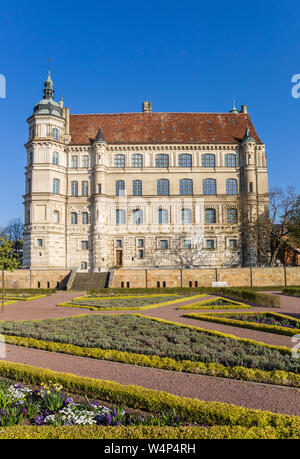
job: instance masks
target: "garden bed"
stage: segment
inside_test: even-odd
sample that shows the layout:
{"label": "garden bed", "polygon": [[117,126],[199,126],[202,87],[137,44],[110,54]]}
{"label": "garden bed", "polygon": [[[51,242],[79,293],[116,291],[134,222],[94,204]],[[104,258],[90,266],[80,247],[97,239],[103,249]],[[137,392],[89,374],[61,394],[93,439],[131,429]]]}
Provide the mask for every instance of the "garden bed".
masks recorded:
{"label": "garden bed", "polygon": [[238,302],[224,298],[220,297],[215,298],[183,306],[180,306],[176,309],[180,310],[184,310],[199,309],[203,310],[210,309],[251,309],[251,306]]}
{"label": "garden bed", "polygon": [[239,327],[253,329],[260,331],[281,334],[291,336],[300,333],[300,321],[289,316],[277,313],[261,312],[256,313],[248,312],[246,313],[229,313],[225,314],[219,313],[203,314],[199,313],[193,314],[186,314],[185,317],[217,323]]}

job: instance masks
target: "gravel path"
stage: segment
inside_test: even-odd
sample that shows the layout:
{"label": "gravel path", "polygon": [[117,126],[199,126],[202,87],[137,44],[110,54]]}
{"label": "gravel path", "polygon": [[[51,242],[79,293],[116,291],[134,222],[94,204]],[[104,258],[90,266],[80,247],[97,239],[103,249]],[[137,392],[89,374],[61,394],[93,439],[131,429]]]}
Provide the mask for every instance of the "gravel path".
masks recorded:
{"label": "gravel path", "polygon": [[300,416],[300,391],[293,388],[287,388],[213,377],[160,370],[112,362],[103,361],[31,349],[7,345],[7,361],[23,363],[49,369],[98,379],[118,382],[125,385],[133,384],[147,388],[164,391],[176,395],[190,397],[208,401],[219,401],[249,408],[296,415]]}

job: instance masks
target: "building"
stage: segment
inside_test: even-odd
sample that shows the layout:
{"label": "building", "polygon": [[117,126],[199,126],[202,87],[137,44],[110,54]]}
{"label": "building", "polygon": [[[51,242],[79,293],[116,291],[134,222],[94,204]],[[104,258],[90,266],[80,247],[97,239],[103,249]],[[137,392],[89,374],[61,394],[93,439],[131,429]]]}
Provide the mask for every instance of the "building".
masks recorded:
{"label": "building", "polygon": [[268,184],[265,146],[258,136],[245,106],[239,111],[235,106],[227,113],[153,113],[150,102],[143,102],[142,113],[100,114],[73,114],[60,102],[55,102],[50,70],[44,85],[44,97],[34,108],[33,114],[28,119],[29,137],[25,146],[27,153],[25,205],[24,268],[45,269],[77,269],[84,272],[100,272],[116,266],[130,268],[153,266],[210,267],[234,267],[243,265],[238,223],[240,193],[246,196],[252,214],[264,212],[268,204]]}

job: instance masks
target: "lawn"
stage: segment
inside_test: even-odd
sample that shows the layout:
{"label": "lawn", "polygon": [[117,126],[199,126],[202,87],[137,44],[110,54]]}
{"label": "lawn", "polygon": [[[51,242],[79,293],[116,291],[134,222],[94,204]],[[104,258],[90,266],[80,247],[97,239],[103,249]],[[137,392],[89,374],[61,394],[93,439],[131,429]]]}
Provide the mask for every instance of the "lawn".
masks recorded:
{"label": "lawn", "polygon": [[76,299],[68,303],[71,307],[71,305],[81,307],[79,306],[84,306],[102,309],[109,308],[116,308],[114,307],[123,308],[133,308],[167,302],[178,299],[182,299],[185,297],[181,295],[160,296],[137,297],[123,298],[118,297],[112,298]]}
{"label": "lawn", "polygon": [[300,374],[300,359],[292,359],[290,355],[276,349],[272,349],[257,343],[248,343],[224,336],[218,336],[202,331],[180,326],[175,324],[162,323],[157,321],[133,315],[110,316],[87,315],[83,316],[60,319],[50,319],[38,321],[6,322],[0,323],[0,334],[34,338],[46,341],[70,344],[82,347],[95,348],[172,358],[179,361],[184,360],[190,360],[196,362],[219,363],[228,367],[241,366],[266,370],[283,370]]}

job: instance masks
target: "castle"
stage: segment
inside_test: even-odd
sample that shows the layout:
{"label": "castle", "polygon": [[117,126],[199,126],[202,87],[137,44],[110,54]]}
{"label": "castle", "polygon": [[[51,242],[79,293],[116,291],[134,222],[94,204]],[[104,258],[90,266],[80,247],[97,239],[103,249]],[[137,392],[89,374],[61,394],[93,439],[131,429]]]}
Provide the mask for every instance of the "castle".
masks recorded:
{"label": "castle", "polygon": [[106,271],[113,267],[135,268],[144,267],[239,267],[243,265],[239,225],[239,197],[246,196],[250,211],[257,215],[268,208],[268,180],[265,147],[255,130],[245,105],[239,111],[235,106],[227,113],[154,113],[150,102],[143,102],[141,113],[101,114],[72,114],[68,108],[54,100],[54,89],[50,71],[44,85],[44,95],[28,119],[29,137],[25,146],[27,151],[25,207],[24,258],[23,267],[37,269],[62,269],[92,272]]}

